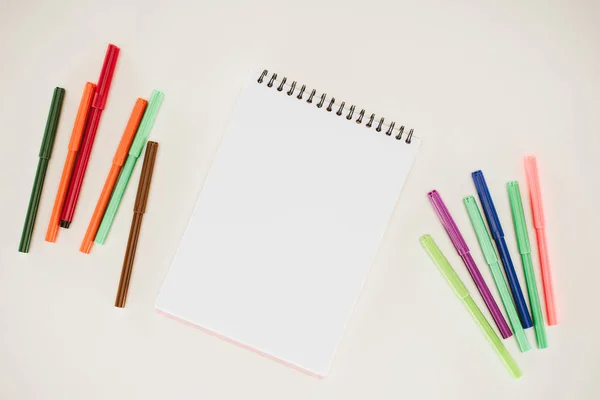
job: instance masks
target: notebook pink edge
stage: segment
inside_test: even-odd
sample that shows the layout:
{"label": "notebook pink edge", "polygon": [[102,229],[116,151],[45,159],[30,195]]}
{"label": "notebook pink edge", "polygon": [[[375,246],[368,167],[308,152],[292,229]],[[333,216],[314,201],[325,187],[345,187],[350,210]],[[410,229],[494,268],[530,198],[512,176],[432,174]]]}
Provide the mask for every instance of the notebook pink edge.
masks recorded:
{"label": "notebook pink edge", "polygon": [[202,327],[191,322],[175,316],[159,309],[155,309],[158,314],[199,330],[210,335],[242,348],[250,351],[266,358],[277,362],[285,366],[293,369],[315,378],[322,379],[325,377],[315,373],[266,353],[262,351],[249,346],[210,330]]}

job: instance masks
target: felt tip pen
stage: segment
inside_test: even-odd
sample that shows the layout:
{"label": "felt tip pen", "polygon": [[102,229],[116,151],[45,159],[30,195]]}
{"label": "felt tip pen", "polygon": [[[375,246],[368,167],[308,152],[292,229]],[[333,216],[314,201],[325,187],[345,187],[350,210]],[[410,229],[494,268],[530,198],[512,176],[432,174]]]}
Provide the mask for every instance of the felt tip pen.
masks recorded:
{"label": "felt tip pen", "polygon": [[484,301],[494,320],[503,338],[512,337],[512,333],[478,268],[462,235],[438,192],[435,190],[429,193],[428,196],[432,204],[434,209],[458,253],[462,259]]}
{"label": "felt tip pen", "polygon": [[525,167],[532,213],[538,248],[542,281],[543,286],[548,325],[552,326],[557,324],[557,310],[554,291],[553,281],[551,272],[549,255],[545,224],[545,220],[542,199],[541,187],[538,170],[537,160],[535,156],[527,156],[525,159]]}
{"label": "felt tip pen", "polygon": [[531,348],[524,330],[522,326],[511,295],[500,266],[495,249],[476,201],[473,196],[467,196],[463,201],[475,232],[481,249],[485,259],[492,273],[493,278],[499,293],[518,345],[521,352],[529,351]]}
{"label": "felt tip pen", "polygon": [[421,244],[428,254],[438,269],[452,288],[457,296],[467,308],[483,332],[497,354],[511,375],[516,379],[522,377],[522,372],[500,339],[496,334],[481,311],[471,297],[467,289],[454,270],[446,258],[430,235],[424,235],[420,240]]}
{"label": "felt tip pen", "polygon": [[504,268],[513,297],[522,325],[524,329],[531,328],[533,324],[528,310],[526,302],[517,277],[507,244],[504,237],[504,233],[484,176],[481,169],[472,173],[472,177],[489,227],[502,261]]}
{"label": "felt tip pen", "polygon": [[513,222],[516,235],[517,243],[521,256],[532,314],[537,345],[541,349],[548,347],[547,339],[538,291],[533,266],[530,243],[528,233],[519,186],[518,182],[514,181],[507,184],[510,204],[513,218]]}
{"label": "felt tip pen", "polygon": [[108,47],[101,72],[91,105],[91,108],[86,122],[86,126],[78,155],[76,161],[75,166],[61,214],[60,226],[68,229],[72,221],[91,153],[103,110],[104,110],[118,57],[120,50],[117,46],[110,44]]}
{"label": "felt tip pen", "polygon": [[89,254],[93,245],[93,242],[111,196],[115,184],[121,171],[130,147],[147,105],[147,101],[138,97],[113,159],[112,164],[87,229],[80,247],[80,251],[86,254]]}
{"label": "felt tip pen", "polygon": [[61,178],[58,188],[50,220],[48,226],[45,240],[52,243],[56,242],[60,224],[60,217],[70,182],[85,127],[86,122],[96,85],[87,81],[85,85],[75,122],[69,143],[67,156],[65,161]]}
{"label": "felt tip pen", "polygon": [[164,96],[162,92],[154,90],[151,96],[139,127],[129,150],[127,158],[124,164],[103,217],[93,242],[104,245],[113,222],[135,166],[148,139]]}
{"label": "felt tip pen", "polygon": [[54,90],[52,100],[40,149],[38,156],[38,164],[24,224],[18,251],[24,253],[28,253],[30,248],[34,227],[45,179],[46,173],[51,156],[57,130],[65,94],[65,89],[57,87]]}

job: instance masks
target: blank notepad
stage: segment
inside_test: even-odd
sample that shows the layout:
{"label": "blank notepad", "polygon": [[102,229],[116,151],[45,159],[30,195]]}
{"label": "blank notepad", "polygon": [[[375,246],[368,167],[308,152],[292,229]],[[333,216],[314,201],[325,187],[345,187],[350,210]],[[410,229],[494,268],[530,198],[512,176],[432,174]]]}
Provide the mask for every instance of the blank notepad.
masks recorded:
{"label": "blank notepad", "polygon": [[256,74],[248,80],[200,194],[193,213],[156,303],[157,310],[314,375],[326,376],[350,316],[419,146],[419,139],[386,124],[378,131],[379,117],[374,118],[371,127],[367,127],[371,116],[358,110],[317,94],[308,102],[312,89],[301,90],[299,85],[265,76],[266,70],[259,80]]}

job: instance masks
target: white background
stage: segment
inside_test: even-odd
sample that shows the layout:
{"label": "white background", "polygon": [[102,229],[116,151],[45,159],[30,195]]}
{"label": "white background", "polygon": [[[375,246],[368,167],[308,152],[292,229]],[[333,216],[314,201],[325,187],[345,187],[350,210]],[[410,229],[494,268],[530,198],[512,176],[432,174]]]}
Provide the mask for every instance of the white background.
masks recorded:
{"label": "white background", "polygon": [[[594,399],[600,397],[600,355],[597,287],[600,277],[595,249],[599,219],[597,211],[600,87],[599,3],[595,1],[313,1],[101,1],[1,1],[0,6],[0,126],[3,141],[0,150],[2,228],[0,232],[0,398],[5,399],[388,399]],[[268,69],[414,128],[424,142],[328,378],[320,381],[156,314],[153,305],[248,70]],[[438,188],[462,229],[487,281],[492,282],[462,205],[462,196],[475,193],[469,172],[483,168],[497,205],[517,267],[520,271],[504,183],[517,178],[523,185],[522,155],[532,152],[539,156],[560,324],[548,330],[550,349],[519,354],[513,338],[505,342],[524,372],[522,380],[512,380],[466,312],[418,244],[419,235],[432,233],[474,295],[475,289],[427,201],[426,192]],[[113,308],[135,194],[129,187],[106,245],[85,256],[77,251],[136,96],[148,97],[155,87],[166,93],[151,139],[161,143],[126,309]],[[84,81],[96,82],[108,41],[122,48],[107,106],[102,119],[73,224],[68,231],[62,230],[55,245],[43,241]],[[17,249],[52,91],[56,85],[68,89],[29,255],[18,254]],[[131,179],[138,181],[140,166]]]}

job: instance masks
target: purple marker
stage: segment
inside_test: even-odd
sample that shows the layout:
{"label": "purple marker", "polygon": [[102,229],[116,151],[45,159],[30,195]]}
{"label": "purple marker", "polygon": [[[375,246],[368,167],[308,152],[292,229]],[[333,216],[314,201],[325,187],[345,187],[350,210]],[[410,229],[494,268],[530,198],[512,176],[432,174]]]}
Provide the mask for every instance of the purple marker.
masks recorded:
{"label": "purple marker", "polygon": [[452,242],[463,261],[493,318],[503,338],[505,339],[513,335],[497,304],[494,299],[477,266],[464,239],[449,212],[438,192],[435,190],[427,194],[433,206],[435,211],[448,234]]}

